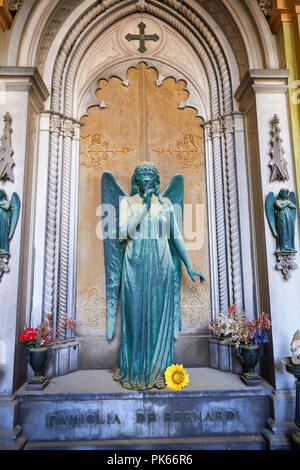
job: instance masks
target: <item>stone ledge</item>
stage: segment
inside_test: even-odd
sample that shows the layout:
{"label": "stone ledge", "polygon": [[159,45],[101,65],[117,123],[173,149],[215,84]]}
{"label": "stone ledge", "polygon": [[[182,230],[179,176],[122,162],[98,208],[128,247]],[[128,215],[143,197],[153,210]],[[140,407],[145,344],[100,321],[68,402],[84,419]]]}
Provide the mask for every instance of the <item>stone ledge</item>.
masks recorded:
{"label": "stone ledge", "polygon": [[218,437],[192,438],[176,439],[145,439],[123,440],[91,441],[87,441],[53,442],[49,443],[41,442],[31,442],[26,445],[25,450],[155,450],[221,450],[265,450],[266,446],[265,439],[261,436],[250,436],[232,437],[220,436]]}

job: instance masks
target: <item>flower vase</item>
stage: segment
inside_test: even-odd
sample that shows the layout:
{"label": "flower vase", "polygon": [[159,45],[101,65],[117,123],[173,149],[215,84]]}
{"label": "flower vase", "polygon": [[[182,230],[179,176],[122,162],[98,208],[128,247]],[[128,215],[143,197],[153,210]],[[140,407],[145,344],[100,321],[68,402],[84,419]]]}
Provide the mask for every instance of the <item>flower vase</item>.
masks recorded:
{"label": "flower vase", "polygon": [[255,345],[257,344],[251,346],[247,345],[240,345],[237,350],[237,356],[241,359],[243,366],[243,373],[240,377],[245,385],[250,386],[256,386],[262,384],[262,378],[254,371],[259,361],[263,354],[263,344]]}
{"label": "flower vase", "polygon": [[47,361],[49,357],[49,348],[42,346],[34,346],[29,349],[29,362],[35,374],[35,375],[28,380],[26,388],[28,390],[43,390],[47,385],[49,381],[47,377],[43,375],[43,371],[46,365]]}

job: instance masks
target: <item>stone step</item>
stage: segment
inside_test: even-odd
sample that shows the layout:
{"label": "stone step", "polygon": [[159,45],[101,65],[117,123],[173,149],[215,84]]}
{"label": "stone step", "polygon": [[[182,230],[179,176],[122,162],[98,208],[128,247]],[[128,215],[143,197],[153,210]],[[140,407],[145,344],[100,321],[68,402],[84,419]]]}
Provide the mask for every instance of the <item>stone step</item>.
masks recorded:
{"label": "stone step", "polygon": [[122,440],[88,441],[51,442],[32,442],[26,445],[25,450],[180,450],[184,451],[195,450],[266,450],[266,440],[261,436],[239,436],[235,437],[219,436],[214,437],[191,438],[179,439],[144,439]]}

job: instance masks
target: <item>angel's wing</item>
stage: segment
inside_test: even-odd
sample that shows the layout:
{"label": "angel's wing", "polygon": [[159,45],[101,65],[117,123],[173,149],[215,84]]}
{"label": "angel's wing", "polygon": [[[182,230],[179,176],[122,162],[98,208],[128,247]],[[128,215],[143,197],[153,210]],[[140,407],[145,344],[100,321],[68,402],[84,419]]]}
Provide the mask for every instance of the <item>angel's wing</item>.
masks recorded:
{"label": "angel's wing", "polygon": [[[182,175],[176,174],[172,179],[170,183],[162,195],[163,197],[167,197],[171,202],[174,208],[175,215],[177,224],[181,234],[182,234],[182,219],[183,209],[184,187],[184,181]],[[181,308],[181,259],[178,254],[173,242],[171,239],[169,239],[170,249],[172,256],[174,266],[175,278],[175,300],[174,323],[174,338],[177,339],[180,331],[182,327]]]}
{"label": "angel's wing", "polygon": [[19,218],[20,210],[20,199],[18,195],[14,192],[11,198],[10,205],[10,222],[9,239],[11,239],[13,235]]}
{"label": "angel's wing", "polygon": [[275,237],[277,237],[278,236],[276,228],[275,215],[275,204],[276,200],[273,192],[270,192],[267,197],[266,202],[266,211],[268,220],[272,231]]}
{"label": "angel's wing", "polygon": [[117,182],[112,172],[104,172],[102,176],[102,204],[108,204],[113,206],[116,217],[114,221],[115,229],[108,237],[104,237],[105,275],[106,273],[106,299],[107,321],[107,337],[110,342],[113,339],[116,325],[116,317],[118,302],[122,271],[122,265],[126,242],[119,239],[119,210],[120,198],[123,197],[128,196]]}
{"label": "angel's wing", "polygon": [[[297,208],[297,202],[295,193],[293,191],[292,192],[291,191],[289,195],[289,199]],[[292,209],[292,214],[294,222],[295,223],[296,218],[296,214],[297,210],[292,208],[291,211]]]}

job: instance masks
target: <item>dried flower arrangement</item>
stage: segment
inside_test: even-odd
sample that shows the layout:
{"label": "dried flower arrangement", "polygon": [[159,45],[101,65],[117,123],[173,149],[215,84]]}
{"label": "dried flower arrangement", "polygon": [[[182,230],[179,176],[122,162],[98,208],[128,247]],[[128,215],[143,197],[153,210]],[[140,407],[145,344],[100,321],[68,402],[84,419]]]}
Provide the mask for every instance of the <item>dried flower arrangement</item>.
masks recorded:
{"label": "dried flower arrangement", "polygon": [[251,321],[247,320],[245,312],[238,312],[236,305],[231,305],[226,314],[222,313],[219,314],[214,321],[210,329],[213,333],[216,336],[223,339],[226,343],[230,342],[234,343],[236,348],[238,348],[240,344],[243,344],[251,346],[262,343],[268,343],[268,331],[271,327],[271,323],[269,315],[265,313],[261,313],[259,317]]}

